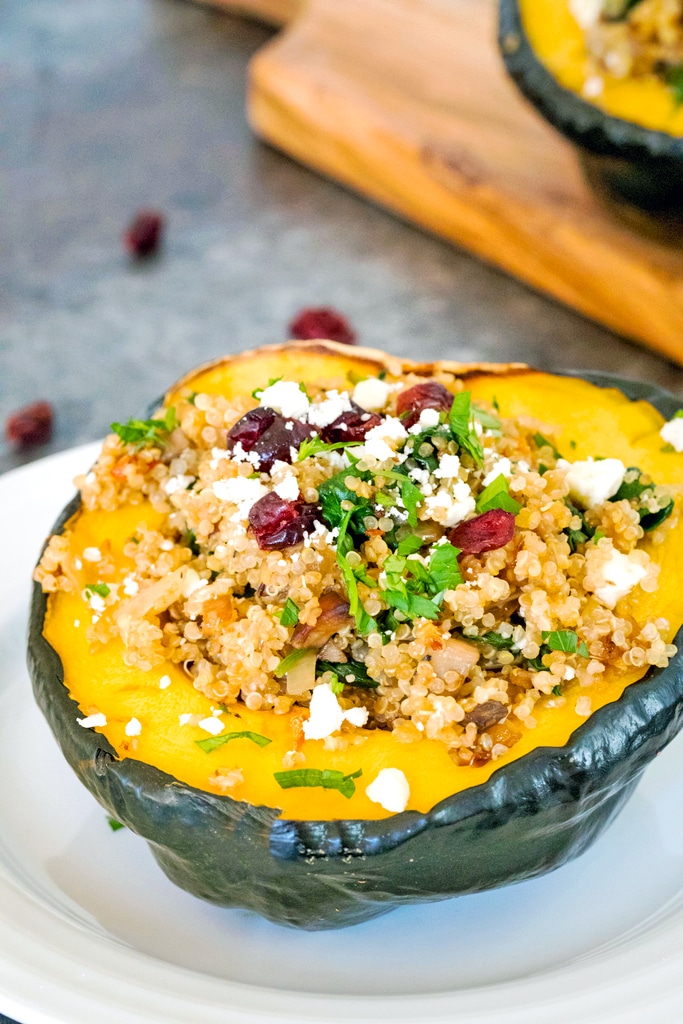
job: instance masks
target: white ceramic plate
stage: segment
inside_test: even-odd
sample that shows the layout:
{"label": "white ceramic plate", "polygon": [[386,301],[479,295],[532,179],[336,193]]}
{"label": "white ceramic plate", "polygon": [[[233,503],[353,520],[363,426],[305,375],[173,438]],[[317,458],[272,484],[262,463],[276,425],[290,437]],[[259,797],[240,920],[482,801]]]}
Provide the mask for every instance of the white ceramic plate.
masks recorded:
{"label": "white ceramic plate", "polygon": [[574,1024],[579,1021],[650,1024],[663,1016],[680,1021],[683,964],[683,736],[652,764],[634,797],[607,833],[580,859],[546,877],[485,894],[399,910],[377,920],[339,932],[300,933],[273,925],[245,912],[216,909],[173,887],[155,864],[145,842],[128,831],[110,832],[105,814],[71,773],[33,702],[24,661],[24,637],[32,567],[48,529],[72,493],[71,478],[91,464],[98,446],[87,446],[46,459],[0,477],[0,532],[3,554],[0,581],[0,1010],[24,1024],[261,1024],[268,1022],[423,1022],[456,1020],[461,1024]]}

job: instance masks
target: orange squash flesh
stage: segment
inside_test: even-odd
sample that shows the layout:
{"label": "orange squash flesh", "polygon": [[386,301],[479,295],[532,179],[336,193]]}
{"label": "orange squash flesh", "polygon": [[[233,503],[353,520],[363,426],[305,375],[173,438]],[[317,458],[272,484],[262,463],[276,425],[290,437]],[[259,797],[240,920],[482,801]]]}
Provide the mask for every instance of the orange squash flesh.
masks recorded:
{"label": "orange squash flesh", "polygon": [[[506,756],[477,768],[455,766],[442,743],[425,739],[417,743],[398,743],[388,731],[365,730],[363,743],[340,751],[327,751],[322,741],[305,741],[302,746],[307,767],[338,769],[347,774],[363,769],[351,800],[330,789],[281,789],[272,774],[282,770],[282,757],[296,745],[291,716],[243,709],[227,720],[226,731],[251,730],[273,740],[263,749],[242,738],[207,754],[193,742],[207,737],[197,726],[179,726],[180,714],[210,715],[212,703],[192,686],[180,667],[168,663],[146,673],[125,664],[121,642],[91,647],[84,636],[92,612],[80,596],[59,593],[50,597],[44,632],[63,662],[66,686],[85,714],[93,707],[106,714],[108,725],[101,730],[120,755],[146,762],[203,791],[220,792],[208,779],[217,768],[242,768],[244,782],[229,792],[236,799],[281,808],[283,817],[322,820],[338,818],[386,818],[389,814],[365,796],[365,787],[382,767],[400,768],[408,778],[411,793],[409,808],[425,812],[447,796],[485,781],[496,769],[540,746],[562,745],[585,720],[574,711],[577,696],[590,694],[593,710],[618,698],[626,686],[643,675],[643,669],[621,674],[610,668],[590,689],[566,688],[568,699],[564,708],[535,708],[536,728],[528,730]],[[683,455],[663,452],[659,431],[664,418],[646,402],[630,402],[617,390],[599,389],[579,379],[558,377],[516,367],[468,369],[466,385],[477,399],[496,400],[503,416],[532,416],[561,430],[554,436],[561,453],[572,459],[599,456],[620,458],[627,466],[638,465],[659,483],[674,485],[680,509]],[[366,375],[387,366],[391,376],[408,365],[368,350],[346,350],[336,345],[320,352],[278,349],[223,361],[195,372],[169,392],[169,404],[181,389],[241,395],[277,376],[348,388],[348,371]],[[651,595],[636,589],[618,605],[619,613],[630,613],[640,622],[663,616],[670,621],[670,640],[683,622],[683,525],[678,524],[660,545],[645,544],[650,554],[662,567],[659,590]],[[108,541],[121,581],[133,565],[121,552],[126,541],[141,524],[154,527],[162,518],[146,503],[110,511],[78,512],[65,531],[75,554]],[[141,735],[132,741],[123,730],[132,716],[143,724]],[[162,690],[158,683],[164,674],[170,676],[172,685]],[[418,371],[428,376],[429,367],[420,367]],[[83,568],[81,585],[89,581]]]}

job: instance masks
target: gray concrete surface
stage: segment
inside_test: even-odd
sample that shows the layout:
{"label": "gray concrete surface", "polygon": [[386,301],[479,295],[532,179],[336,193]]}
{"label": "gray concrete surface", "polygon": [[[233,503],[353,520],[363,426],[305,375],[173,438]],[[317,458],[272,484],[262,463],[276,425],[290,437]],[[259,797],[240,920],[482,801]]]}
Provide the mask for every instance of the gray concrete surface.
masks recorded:
{"label": "gray concrete surface", "polygon": [[[219,354],[285,338],[288,320],[302,305],[331,304],[349,315],[363,342],[406,355],[524,360],[548,368],[599,368],[655,381],[683,394],[682,370],[588,322],[459,251],[425,235],[257,142],[244,118],[245,70],[250,56],[270,38],[267,28],[170,0],[5,0],[0,12],[0,424],[13,409],[39,398],[52,400],[58,417],[51,443],[21,454],[0,440],[0,473],[35,457],[104,435],[110,422],[138,412],[184,369]],[[158,259],[134,267],[122,252],[121,233],[133,212],[142,205],[158,206],[168,217],[167,242]]]}

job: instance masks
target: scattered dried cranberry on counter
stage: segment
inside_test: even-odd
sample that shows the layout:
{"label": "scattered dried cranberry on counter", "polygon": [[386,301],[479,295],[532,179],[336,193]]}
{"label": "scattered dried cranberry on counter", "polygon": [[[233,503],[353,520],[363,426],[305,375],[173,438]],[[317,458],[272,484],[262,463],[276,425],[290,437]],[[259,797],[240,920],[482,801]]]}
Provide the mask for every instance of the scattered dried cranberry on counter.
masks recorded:
{"label": "scattered dried cranberry on counter", "polygon": [[271,491],[258,500],[252,507],[249,513],[249,525],[257,540],[259,547],[263,550],[278,550],[300,543],[306,534],[310,533],[320,515],[320,511],[317,505],[298,501],[292,502],[283,500],[275,491]]}
{"label": "scattered dried cranberry on counter", "polygon": [[322,428],[320,432],[323,440],[327,443],[333,443],[362,441],[369,430],[379,425],[382,421],[382,417],[374,413],[367,412],[352,402],[352,410],[343,413],[327,426]]}
{"label": "scattered dried cranberry on counter", "polygon": [[301,340],[310,340],[321,339],[330,340],[349,345],[356,344],[356,334],[346,318],[332,308],[324,307],[304,309],[297,314],[290,324],[289,329],[289,336],[294,339]]}
{"label": "scattered dried cranberry on counter", "polygon": [[125,247],[132,257],[143,258],[153,254],[159,249],[166,220],[160,212],[150,209],[139,210],[124,233],[123,239]]}
{"label": "scattered dried cranberry on counter", "polygon": [[417,423],[423,410],[432,409],[449,412],[453,403],[453,396],[445,386],[435,381],[428,381],[414,386],[400,393],[397,399],[397,413],[406,429]]}
{"label": "scattered dried cranberry on counter", "polygon": [[235,424],[228,433],[227,444],[228,450],[232,451],[239,441],[245,452],[255,452],[258,456],[258,471],[269,472],[275,462],[280,461],[291,464],[293,460],[292,448],[296,453],[303,441],[315,433],[312,427],[297,420],[287,419],[269,408],[261,407],[250,411]]}
{"label": "scattered dried cranberry on counter", "polygon": [[8,417],[5,427],[5,434],[8,441],[26,447],[46,442],[51,437],[53,424],[53,412],[52,407],[47,401],[38,401],[19,410]]}
{"label": "scattered dried cranberry on counter", "polygon": [[512,513],[499,509],[492,509],[474,518],[461,523],[452,530],[448,536],[448,540],[465,554],[479,554],[502,547],[513,538],[515,530],[515,517]]}

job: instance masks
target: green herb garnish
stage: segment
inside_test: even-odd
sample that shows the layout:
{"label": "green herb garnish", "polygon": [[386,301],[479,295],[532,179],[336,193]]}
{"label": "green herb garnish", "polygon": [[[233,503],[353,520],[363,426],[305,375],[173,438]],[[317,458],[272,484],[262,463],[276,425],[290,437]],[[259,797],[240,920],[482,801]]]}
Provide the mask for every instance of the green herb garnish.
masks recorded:
{"label": "green herb garnish", "polygon": [[344,776],[341,771],[328,769],[303,768],[274,773],[274,777],[282,789],[302,787],[311,788],[318,787],[337,790],[349,800],[354,794],[356,788],[353,780],[362,776],[362,769]]}
{"label": "green herb garnish", "polygon": [[556,459],[562,458],[561,454],[551,441],[545,437],[540,433],[536,432],[533,436],[533,440],[537,448],[541,449],[546,447],[550,449]]}
{"label": "green herb garnish", "polygon": [[115,422],[111,424],[111,429],[121,440],[125,444],[134,444],[137,451],[148,445],[164,445],[169,434],[178,426],[178,422],[175,407],[169,407],[166,412],[164,419],[137,420],[132,418],[125,424]]}
{"label": "green herb garnish", "polygon": [[[266,388],[264,387],[262,388],[261,387],[254,389],[251,393],[251,395],[254,399],[258,400]],[[282,374],[278,377],[274,378],[270,378],[266,387],[269,387],[278,382],[282,380]]]}
{"label": "green herb garnish", "polygon": [[429,562],[428,571],[436,591],[440,592],[453,589],[463,582],[458,563],[458,556],[462,551],[447,541],[432,547]]}
{"label": "green herb garnish", "polygon": [[668,85],[672,93],[675,106],[677,107],[683,105],[683,63],[667,68],[663,75],[665,83]]}
{"label": "green herb garnish", "polygon": [[200,554],[200,549],[196,539],[196,533],[192,530],[188,529],[184,531],[180,542],[185,546],[189,547],[195,557]]}
{"label": "green herb garnish", "polygon": [[471,408],[473,418],[477,420],[485,429],[496,430],[500,430],[502,422],[484,409],[473,404]]}
{"label": "green herb garnish", "polygon": [[343,692],[345,684],[339,678],[334,672],[333,677],[330,683],[330,687],[332,691],[335,695],[339,695]]}
{"label": "green herb garnish", "polygon": [[306,648],[298,649],[291,652],[284,658],[280,662],[274,670],[274,675],[279,678],[285,675],[298,664],[299,661],[312,651],[316,650],[316,648]]}
{"label": "green herb garnish", "polygon": [[196,745],[200,747],[207,754],[233,740],[242,739],[247,739],[254,743],[260,747],[264,747],[272,742],[272,740],[260,734],[250,731],[239,731],[195,741]]}
{"label": "green herb garnish", "polygon": [[120,822],[116,819],[112,817],[108,816],[107,818],[107,822],[111,830],[115,832],[125,828],[125,825]]}
{"label": "green herb garnish", "polygon": [[562,694],[562,688],[560,684],[556,684],[551,690],[551,694],[558,697],[563,695]]}
{"label": "green herb garnish", "polygon": [[517,516],[522,507],[509,493],[509,484],[504,475],[500,474],[482,491],[477,500],[476,507],[477,511],[481,513],[495,509],[501,509]]}
{"label": "green herb garnish", "polygon": [[322,660],[318,660],[316,667],[316,674],[321,675],[325,672],[334,672],[344,683],[362,688],[373,689],[378,687],[379,683],[371,678],[368,674],[364,664],[351,660],[345,663],[335,663]]}
{"label": "green herb garnish", "polygon": [[470,427],[471,415],[471,392],[459,392],[454,398],[449,415],[449,427],[453,437],[460,447],[471,456],[476,465],[482,466],[484,457],[483,448],[476,434]]}
{"label": "green herb garnish", "polygon": [[299,609],[295,602],[290,598],[288,598],[280,615],[280,623],[284,626],[296,625],[299,620]]}
{"label": "green herb garnish", "polygon": [[406,556],[417,552],[424,544],[424,539],[416,534],[409,534],[400,541],[395,552],[400,556]]}
{"label": "green herb garnish", "polygon": [[558,651],[568,653],[575,653],[584,658],[590,658],[589,651],[585,641],[579,641],[578,635],[572,630],[559,630],[555,631],[542,631],[542,640],[549,651]]}
{"label": "green herb garnish", "polygon": [[358,591],[358,581],[353,568],[348,562],[346,556],[353,547],[353,543],[347,533],[352,516],[356,510],[355,507],[345,513],[342,522],[340,523],[336,557],[340,568],[349,599],[349,613],[355,618],[357,631],[361,635],[366,635],[375,629],[377,624],[373,618],[366,612],[361,603]]}
{"label": "green herb garnish", "polygon": [[512,636],[504,636],[498,632],[490,631],[472,638],[476,643],[485,643],[499,650],[508,650],[512,648],[515,642]]}
{"label": "green herb garnish", "polygon": [[309,457],[319,454],[319,453],[361,445],[363,441],[344,441],[332,443],[326,443],[319,437],[313,437],[304,440],[301,444],[298,452],[297,461],[300,462]]}
{"label": "green herb garnish", "polygon": [[94,584],[86,584],[84,588],[86,592],[92,593],[104,598],[108,597],[111,592],[109,586],[104,583],[98,583]]}

